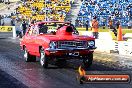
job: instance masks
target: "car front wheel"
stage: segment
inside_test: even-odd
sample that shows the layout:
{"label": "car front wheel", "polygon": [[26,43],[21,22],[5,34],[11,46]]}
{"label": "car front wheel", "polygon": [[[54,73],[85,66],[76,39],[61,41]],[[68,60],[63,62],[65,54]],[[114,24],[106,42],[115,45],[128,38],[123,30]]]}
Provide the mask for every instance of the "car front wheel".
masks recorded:
{"label": "car front wheel", "polygon": [[30,55],[25,46],[24,51],[24,58],[26,62],[29,62],[34,61],[32,62],[36,61],[36,56],[32,55]]}
{"label": "car front wheel", "polygon": [[93,53],[92,53],[90,54],[89,54],[83,58],[83,61],[85,69],[89,68],[92,64],[93,60]]}
{"label": "car front wheel", "polygon": [[41,49],[40,52],[40,62],[41,66],[43,66],[45,68],[49,67],[48,66],[48,62],[47,57],[43,49]]}

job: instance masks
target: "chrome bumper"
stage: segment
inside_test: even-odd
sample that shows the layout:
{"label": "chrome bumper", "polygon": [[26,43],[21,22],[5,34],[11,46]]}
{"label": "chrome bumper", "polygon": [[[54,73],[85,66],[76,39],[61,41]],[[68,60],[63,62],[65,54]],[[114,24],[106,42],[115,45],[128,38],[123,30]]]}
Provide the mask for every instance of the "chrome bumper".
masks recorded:
{"label": "chrome bumper", "polygon": [[96,49],[98,47],[93,47],[91,48],[72,48],[60,49],[57,48],[57,49],[46,48],[45,50],[48,51],[52,51],[50,52],[55,51],[70,51],[83,50],[87,50],[92,51]]}

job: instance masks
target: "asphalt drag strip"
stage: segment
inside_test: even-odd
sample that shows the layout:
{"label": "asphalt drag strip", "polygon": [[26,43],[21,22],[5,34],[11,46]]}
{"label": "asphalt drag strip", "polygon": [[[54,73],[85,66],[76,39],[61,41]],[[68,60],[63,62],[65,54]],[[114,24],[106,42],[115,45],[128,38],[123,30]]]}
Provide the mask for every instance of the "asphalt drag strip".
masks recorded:
{"label": "asphalt drag strip", "polygon": [[23,84],[19,81],[10,75],[5,72],[0,70],[0,88],[29,88]]}

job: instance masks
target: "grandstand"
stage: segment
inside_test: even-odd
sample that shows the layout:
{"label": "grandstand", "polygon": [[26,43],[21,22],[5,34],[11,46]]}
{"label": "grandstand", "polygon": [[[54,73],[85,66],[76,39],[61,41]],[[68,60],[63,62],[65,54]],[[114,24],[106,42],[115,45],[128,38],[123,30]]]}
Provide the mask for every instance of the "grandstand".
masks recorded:
{"label": "grandstand", "polygon": [[106,26],[108,25],[108,21],[110,17],[113,21],[113,23],[116,23],[117,20],[119,20],[122,26],[128,26],[128,23],[131,19],[132,21],[132,0],[83,0],[82,3],[80,10],[78,14],[78,16],[76,20],[76,26],[80,27],[80,26],[84,27],[85,25],[86,20],[90,21],[93,17],[93,16],[97,16],[98,20],[100,24],[100,26]]}
{"label": "grandstand", "polygon": [[49,21],[55,20],[58,21],[64,21],[65,18],[67,13],[69,12],[71,6],[70,4],[70,0],[37,0],[31,1],[33,0],[27,0],[27,1],[22,3],[17,9],[17,14],[22,16],[22,18],[27,19],[39,21],[44,21],[42,20]]}
{"label": "grandstand", "polygon": [[[93,16],[97,16],[99,23],[100,26],[107,26],[109,18],[111,17],[113,21],[113,23],[116,23],[117,20],[120,20],[120,22],[122,25],[123,26],[128,26],[128,24],[131,25],[131,22],[128,21],[132,20],[132,0],[74,0],[76,1],[72,0],[25,0],[27,2],[23,2],[24,0],[20,0],[22,1],[21,3],[16,10],[16,13],[18,13],[13,15],[21,19],[33,20],[40,21],[46,20],[44,21],[53,21],[51,20],[60,21],[66,21],[68,20],[71,19],[73,24],[74,24],[78,27],[85,27],[85,23],[88,19],[89,23],[93,17]],[[71,5],[71,2],[74,2],[74,5]],[[82,4],[79,2],[82,1]],[[2,8],[4,9],[3,5]],[[14,0],[17,1],[19,0]],[[68,19],[66,20],[64,19]]]}

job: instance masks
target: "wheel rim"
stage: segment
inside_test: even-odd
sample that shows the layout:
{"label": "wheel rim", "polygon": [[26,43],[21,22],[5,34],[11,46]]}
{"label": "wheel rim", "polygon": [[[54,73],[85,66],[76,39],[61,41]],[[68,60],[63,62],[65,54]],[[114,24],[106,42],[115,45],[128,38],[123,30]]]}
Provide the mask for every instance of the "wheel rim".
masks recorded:
{"label": "wheel rim", "polygon": [[27,59],[28,55],[27,50],[25,50],[24,53],[24,58]]}
{"label": "wheel rim", "polygon": [[45,58],[45,54],[44,51],[41,51],[41,55],[40,62],[43,67],[45,59],[43,58]]}

